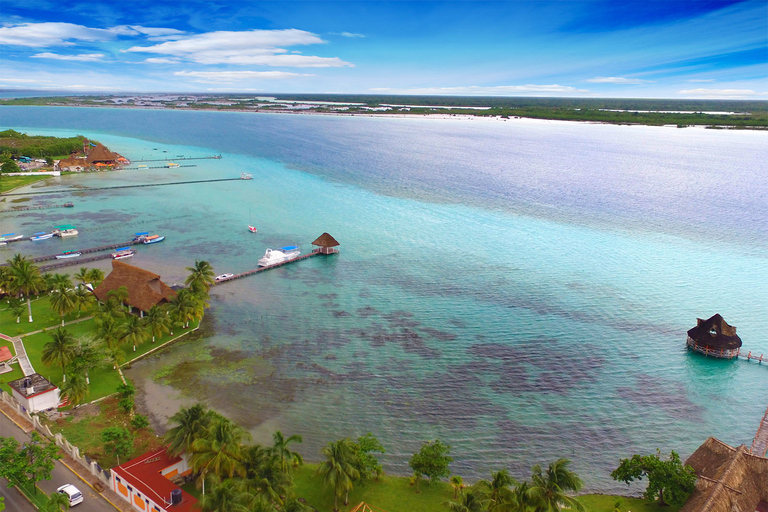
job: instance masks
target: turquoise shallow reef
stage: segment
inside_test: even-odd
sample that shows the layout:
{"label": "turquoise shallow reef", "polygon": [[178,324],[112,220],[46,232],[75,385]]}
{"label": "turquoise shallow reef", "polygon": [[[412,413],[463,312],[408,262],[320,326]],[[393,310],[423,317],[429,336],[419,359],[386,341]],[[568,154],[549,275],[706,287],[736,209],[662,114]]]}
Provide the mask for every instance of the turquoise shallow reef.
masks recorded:
{"label": "turquoise shallow reef", "polygon": [[[514,120],[347,117],[89,108],[1,107],[1,126],[38,134],[86,134],[133,160],[154,159],[197,166],[68,176],[35,186],[69,192],[36,198],[31,203],[75,201],[76,208],[1,214],[2,232],[32,233],[67,222],[81,230],[77,239],[17,244],[12,250],[41,254],[126,240],[137,230],[166,235],[164,243],[142,248],[130,263],[159,272],[168,284],[181,283],[194,259],[210,260],[218,273],[251,270],[267,248],[299,243],[308,252],[311,241],[326,230],[342,243],[340,256],[316,258],[214,288],[209,321],[213,336],[177,346],[162,356],[134,366],[132,377],[165,392],[150,381],[170,360],[191,370],[171,383],[243,423],[263,440],[275,429],[304,435],[303,453],[313,460],[327,440],[372,432],[384,442],[386,470],[407,474],[407,460],[424,439],[440,438],[453,446],[454,472],[471,479],[505,466],[523,478],[531,465],[569,456],[591,491],[624,490],[608,477],[620,458],[639,452],[676,450],[686,457],[711,434],[731,444],[750,443],[768,403],[768,365],[709,359],[685,351],[686,330],[717,312],[736,327],[747,350],[768,354],[768,133]],[[250,171],[254,180],[78,193],[78,187],[235,177]],[[221,160],[175,161],[180,156],[223,155]],[[260,229],[255,236],[246,230],[250,222]]]}

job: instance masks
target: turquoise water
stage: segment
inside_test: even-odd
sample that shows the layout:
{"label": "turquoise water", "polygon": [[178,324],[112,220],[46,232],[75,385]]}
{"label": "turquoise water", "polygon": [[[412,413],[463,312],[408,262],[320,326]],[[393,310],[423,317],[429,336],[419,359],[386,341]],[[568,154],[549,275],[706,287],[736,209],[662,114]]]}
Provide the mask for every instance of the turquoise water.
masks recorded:
{"label": "turquoise water", "polygon": [[[747,350],[768,354],[765,326],[768,310],[768,134],[758,132],[595,125],[522,120],[396,119],[129,110],[1,107],[0,125],[34,133],[85,134],[132,159],[223,154],[222,160],[189,161],[198,167],[129,171],[59,178],[44,187],[72,188],[72,193],[35,198],[32,203],[75,201],[74,210],[45,210],[0,216],[1,232],[33,232],[66,222],[81,229],[77,240],[24,243],[24,253],[41,254],[126,240],[137,230],[167,235],[165,243],[142,248],[132,263],[160,273],[167,283],[182,282],[194,259],[210,260],[218,273],[251,270],[267,248],[297,243],[307,252],[311,241],[326,230],[341,242],[341,255],[309,260],[215,288],[211,316],[217,335],[195,343],[234,350],[243,357],[260,354],[271,363],[271,382],[204,376],[195,383],[215,407],[252,429],[258,439],[275,429],[304,435],[303,453],[313,460],[327,440],[371,431],[384,442],[386,469],[407,474],[406,461],[424,440],[439,437],[453,446],[454,472],[472,479],[504,466],[524,478],[531,465],[563,456],[571,457],[591,490],[623,490],[608,477],[618,459],[639,452],[678,450],[685,457],[711,434],[733,445],[750,444],[768,401],[768,367],[743,362],[710,360],[685,351],[685,333],[698,318],[720,313],[737,328]],[[255,180],[98,192],[75,192],[73,188],[236,176],[252,171]],[[164,358],[179,360],[196,345],[181,345]],[[164,364],[160,358],[141,364],[146,376]],[[260,229],[254,237],[245,228],[251,222]]]}

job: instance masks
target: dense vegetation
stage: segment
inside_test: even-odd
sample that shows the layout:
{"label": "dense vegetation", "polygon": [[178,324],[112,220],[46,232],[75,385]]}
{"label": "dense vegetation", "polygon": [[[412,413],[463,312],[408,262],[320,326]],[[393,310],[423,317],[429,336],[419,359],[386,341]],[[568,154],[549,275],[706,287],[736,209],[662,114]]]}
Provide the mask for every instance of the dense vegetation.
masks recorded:
{"label": "dense vegetation", "polygon": [[79,135],[74,137],[67,138],[63,138],[48,136],[32,136],[11,129],[0,132],[0,154],[5,154],[17,158],[20,156],[28,156],[34,158],[61,156],[65,156],[75,152],[82,152],[85,137]]}

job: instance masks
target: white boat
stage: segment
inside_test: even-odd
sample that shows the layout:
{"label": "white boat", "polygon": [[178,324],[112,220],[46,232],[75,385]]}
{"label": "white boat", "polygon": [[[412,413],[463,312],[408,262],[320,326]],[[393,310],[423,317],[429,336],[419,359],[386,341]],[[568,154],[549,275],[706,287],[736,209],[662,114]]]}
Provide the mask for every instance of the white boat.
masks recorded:
{"label": "white boat", "polygon": [[151,244],[161,242],[166,238],[163,236],[156,235],[152,235],[144,238],[143,243],[146,244]]}
{"label": "white boat", "polygon": [[75,226],[69,225],[63,225],[59,226],[57,225],[53,231],[53,235],[58,236],[63,238],[65,237],[69,237],[78,235],[78,232]]}
{"label": "white boat", "polygon": [[230,273],[226,273],[215,277],[215,282],[219,282],[227,280],[230,278],[234,277],[234,274]]}
{"label": "white boat", "polygon": [[251,225],[248,225],[248,230],[252,233],[257,233],[257,228]]}
{"label": "white boat", "polygon": [[128,258],[133,257],[136,252],[135,250],[128,248],[130,247],[121,248],[117,249],[115,253],[112,253],[112,259],[119,260]]}
{"label": "white boat", "polygon": [[250,173],[241,173],[240,178],[240,179],[245,180],[252,180],[253,178],[252,174]]}
{"label": "white boat", "polygon": [[37,241],[46,240],[51,238],[55,235],[52,233],[53,232],[49,233],[39,232],[41,233],[36,233],[29,239],[33,241]]}
{"label": "white boat", "polygon": [[18,235],[14,233],[9,233],[0,236],[0,241],[3,242],[8,242],[22,239],[24,235]]}
{"label": "white boat", "polygon": [[58,259],[63,259],[76,258],[81,256],[81,253],[76,251],[66,251],[63,253],[55,256],[57,260]]}
{"label": "white boat", "polygon": [[294,259],[300,255],[300,250],[298,246],[288,246],[278,249],[267,249],[264,256],[258,260],[258,267],[264,267],[273,265]]}

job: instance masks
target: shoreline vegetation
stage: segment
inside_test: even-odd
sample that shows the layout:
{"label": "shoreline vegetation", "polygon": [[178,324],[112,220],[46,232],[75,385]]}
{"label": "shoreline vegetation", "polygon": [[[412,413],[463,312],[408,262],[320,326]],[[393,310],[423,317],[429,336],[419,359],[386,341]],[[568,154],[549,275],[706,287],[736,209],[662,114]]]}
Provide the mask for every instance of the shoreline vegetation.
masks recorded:
{"label": "shoreline vegetation", "polygon": [[604,123],[608,124],[687,127],[701,126],[713,129],[768,129],[768,102],[741,100],[670,100],[629,99],[553,98],[386,96],[329,94],[265,95],[230,94],[226,95],[179,94],[138,94],[134,95],[107,95],[10,98],[0,99],[0,105],[88,107],[247,112],[320,115],[399,117],[421,116],[498,118],[502,119],[519,118]]}

